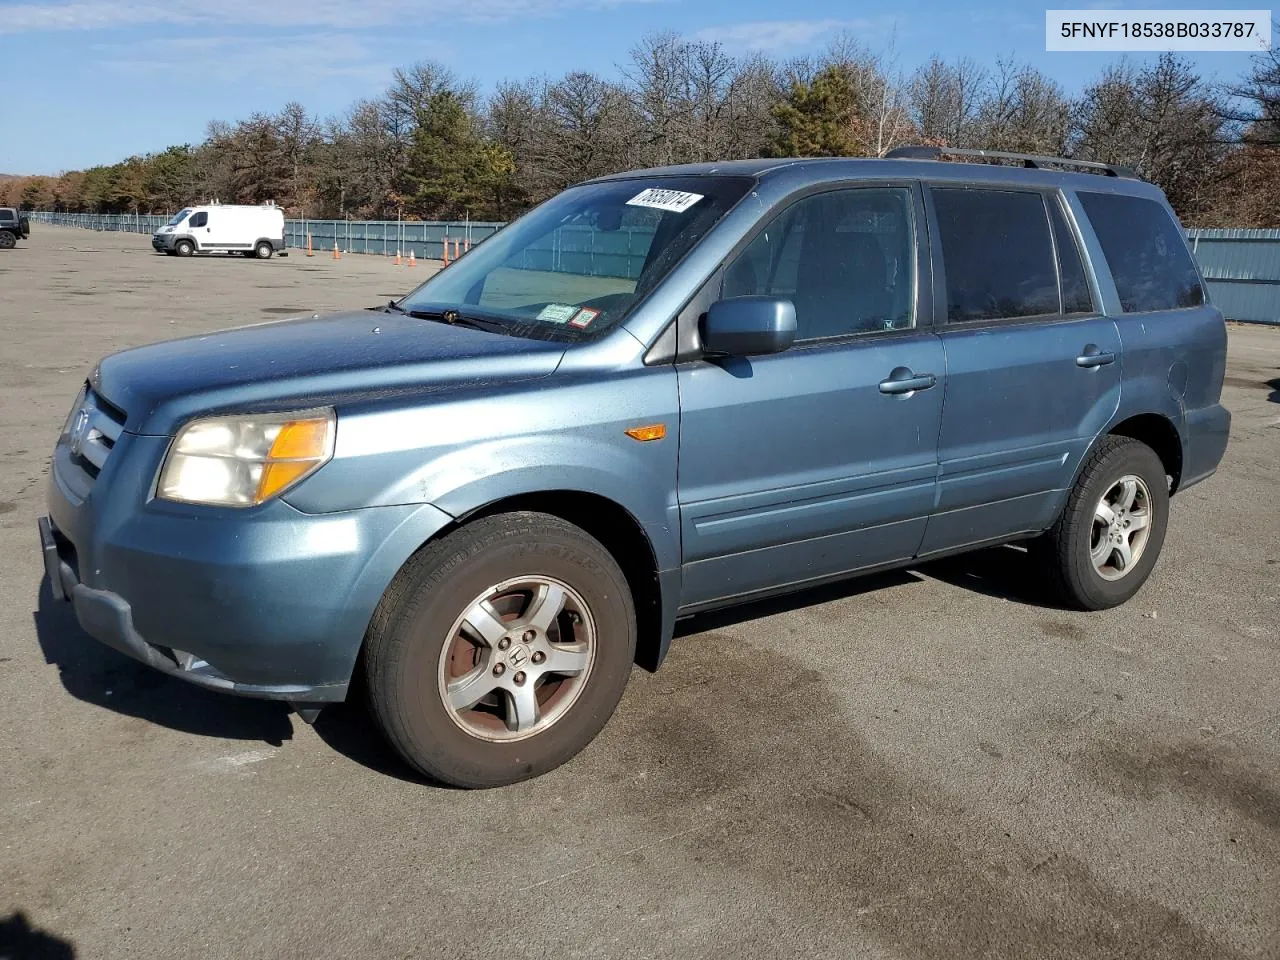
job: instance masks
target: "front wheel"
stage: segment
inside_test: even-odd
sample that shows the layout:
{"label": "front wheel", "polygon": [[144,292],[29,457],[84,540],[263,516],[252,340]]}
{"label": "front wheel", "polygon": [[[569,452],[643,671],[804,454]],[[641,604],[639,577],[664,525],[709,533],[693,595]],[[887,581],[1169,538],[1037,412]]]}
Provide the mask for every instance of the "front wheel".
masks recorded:
{"label": "front wheel", "polygon": [[175,244],[174,251],[175,255],[185,257],[189,257],[193,255],[195,251],[194,244],[189,240],[180,240]]}
{"label": "front wheel", "polygon": [[272,245],[265,241],[261,241],[256,246],[254,252],[258,259],[270,259],[274,252]]}
{"label": "front wheel", "polygon": [[1058,522],[1035,544],[1061,597],[1073,607],[1096,611],[1120,605],[1136,594],[1150,576],[1163,544],[1168,523],[1169,490],[1163,463],[1151,448],[1136,440],[1120,436],[1105,436],[1087,458]]}
{"label": "front wheel", "polygon": [[481,519],[424,548],[406,564],[378,606],[366,640],[366,674],[372,711],[390,743],[415,768],[440,781],[467,788],[495,787],[540,775],[571,759],[599,733],[618,704],[629,676],[636,645],[636,618],[626,578],[608,550],[584,531],[556,517],[535,513],[515,513]]}

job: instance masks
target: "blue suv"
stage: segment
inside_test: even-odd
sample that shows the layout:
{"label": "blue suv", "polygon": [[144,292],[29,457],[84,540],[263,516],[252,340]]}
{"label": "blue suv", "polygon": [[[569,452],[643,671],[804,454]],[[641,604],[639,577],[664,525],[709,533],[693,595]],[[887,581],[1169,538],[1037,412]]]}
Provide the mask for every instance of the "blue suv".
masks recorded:
{"label": "blue suv", "polygon": [[1120,168],[1046,158],[910,148],[884,159],[757,160],[622,173],[574,187],[536,208],[399,300],[376,310],[289,320],[146,346],[105,357],[92,372],[55,446],[41,539],[52,589],[93,637],[161,671],[219,691],[289,701],[307,721],[360,683],[389,742],[418,770],[454,785],[490,787],[541,774],[568,760],[599,732],[618,703],[634,662],[655,670],[665,655],[678,617],[748,599],[996,544],[1023,540],[1067,605],[1096,611],[1127,601],[1150,575],[1165,537],[1171,495],[1211,475],[1226,449],[1230,416],[1220,404],[1227,336],[1163,194]]}

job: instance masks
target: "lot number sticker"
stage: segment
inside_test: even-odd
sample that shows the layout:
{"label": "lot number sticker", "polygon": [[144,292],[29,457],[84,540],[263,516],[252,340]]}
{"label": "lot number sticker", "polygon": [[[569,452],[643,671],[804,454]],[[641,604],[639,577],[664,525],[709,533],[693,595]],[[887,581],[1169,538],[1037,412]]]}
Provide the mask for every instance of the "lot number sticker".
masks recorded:
{"label": "lot number sticker", "polygon": [[681,213],[685,211],[702,199],[703,195],[680,191],[665,189],[650,188],[643,191],[628,201],[627,205],[639,206]]}
{"label": "lot number sticker", "polygon": [[601,311],[593,308],[581,308],[573,318],[568,321],[570,326],[581,328],[585,328],[598,316]]}

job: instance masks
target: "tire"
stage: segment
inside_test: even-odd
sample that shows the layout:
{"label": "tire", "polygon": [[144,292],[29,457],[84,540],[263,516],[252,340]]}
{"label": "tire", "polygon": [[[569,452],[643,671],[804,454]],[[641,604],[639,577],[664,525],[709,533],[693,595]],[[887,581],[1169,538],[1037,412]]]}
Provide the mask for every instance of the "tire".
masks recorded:
{"label": "tire", "polygon": [[193,255],[195,251],[194,244],[189,240],[184,239],[176,242],[174,246],[174,254],[178,256],[189,257]]}
{"label": "tire", "polygon": [[0,231],[0,249],[11,249],[16,248],[17,238],[15,234],[7,230],[5,231]]}
{"label": "tire", "polygon": [[[1077,609],[1100,610],[1118,606],[1136,594],[1150,576],[1162,547],[1167,529],[1170,497],[1164,465],[1156,453],[1142,442],[1123,436],[1104,436],[1087,457],[1061,515],[1050,530],[1031,545],[1044,565],[1052,587],[1066,604]],[[1108,510],[1114,519],[1107,522]]]}
{"label": "tire", "polygon": [[254,247],[254,255],[259,259],[269,259],[274,255],[274,250],[271,244],[265,241],[261,241]]}
{"label": "tire", "polygon": [[[425,547],[405,565],[385,594],[371,622],[365,646],[365,676],[372,712],[391,745],[416,769],[438,781],[466,788],[490,788],[545,774],[573,757],[601,731],[622,697],[634,659],[637,628],[632,598],[624,574],[606,548],[579,528],[551,515],[523,512],[482,518]],[[486,599],[499,618],[490,617],[479,604]]]}

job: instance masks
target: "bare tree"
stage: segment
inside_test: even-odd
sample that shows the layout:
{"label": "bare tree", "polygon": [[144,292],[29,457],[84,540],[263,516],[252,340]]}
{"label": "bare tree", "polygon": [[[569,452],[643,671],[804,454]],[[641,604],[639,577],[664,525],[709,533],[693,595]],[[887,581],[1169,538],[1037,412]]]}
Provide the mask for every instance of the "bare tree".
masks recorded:
{"label": "bare tree", "polygon": [[539,129],[533,153],[535,181],[532,185],[534,196],[546,196],[576,182],[633,166],[636,161],[635,137],[639,126],[629,98],[621,88],[590,73],[574,72],[546,88],[544,102],[547,123]]}
{"label": "bare tree", "polygon": [[979,110],[977,125],[982,142],[989,149],[1041,154],[1060,155],[1065,152],[1072,105],[1059,86],[1044,74],[1029,65],[1019,65],[1009,60],[999,60],[990,92]]}
{"label": "bare tree", "polygon": [[281,205],[287,207],[295,215],[307,216],[311,213],[309,193],[314,180],[310,170],[320,139],[320,126],[299,102],[291,101],[274,118],[276,135],[281,155],[288,177],[288,197],[279,198]]}
{"label": "bare tree", "polygon": [[1071,148],[1077,156],[1132,166],[1145,178],[1159,184],[1171,201],[1187,218],[1201,214],[1214,195],[1225,150],[1223,108],[1216,93],[1196,74],[1187,60],[1166,53],[1154,64],[1139,70],[1125,61],[1107,69],[1099,80],[1088,87],[1074,111]]}
{"label": "bare tree", "polygon": [[971,59],[962,58],[949,65],[936,56],[915,72],[909,87],[909,113],[922,142],[940,146],[965,147],[982,147],[979,141],[978,120],[988,81],[987,73]]}

